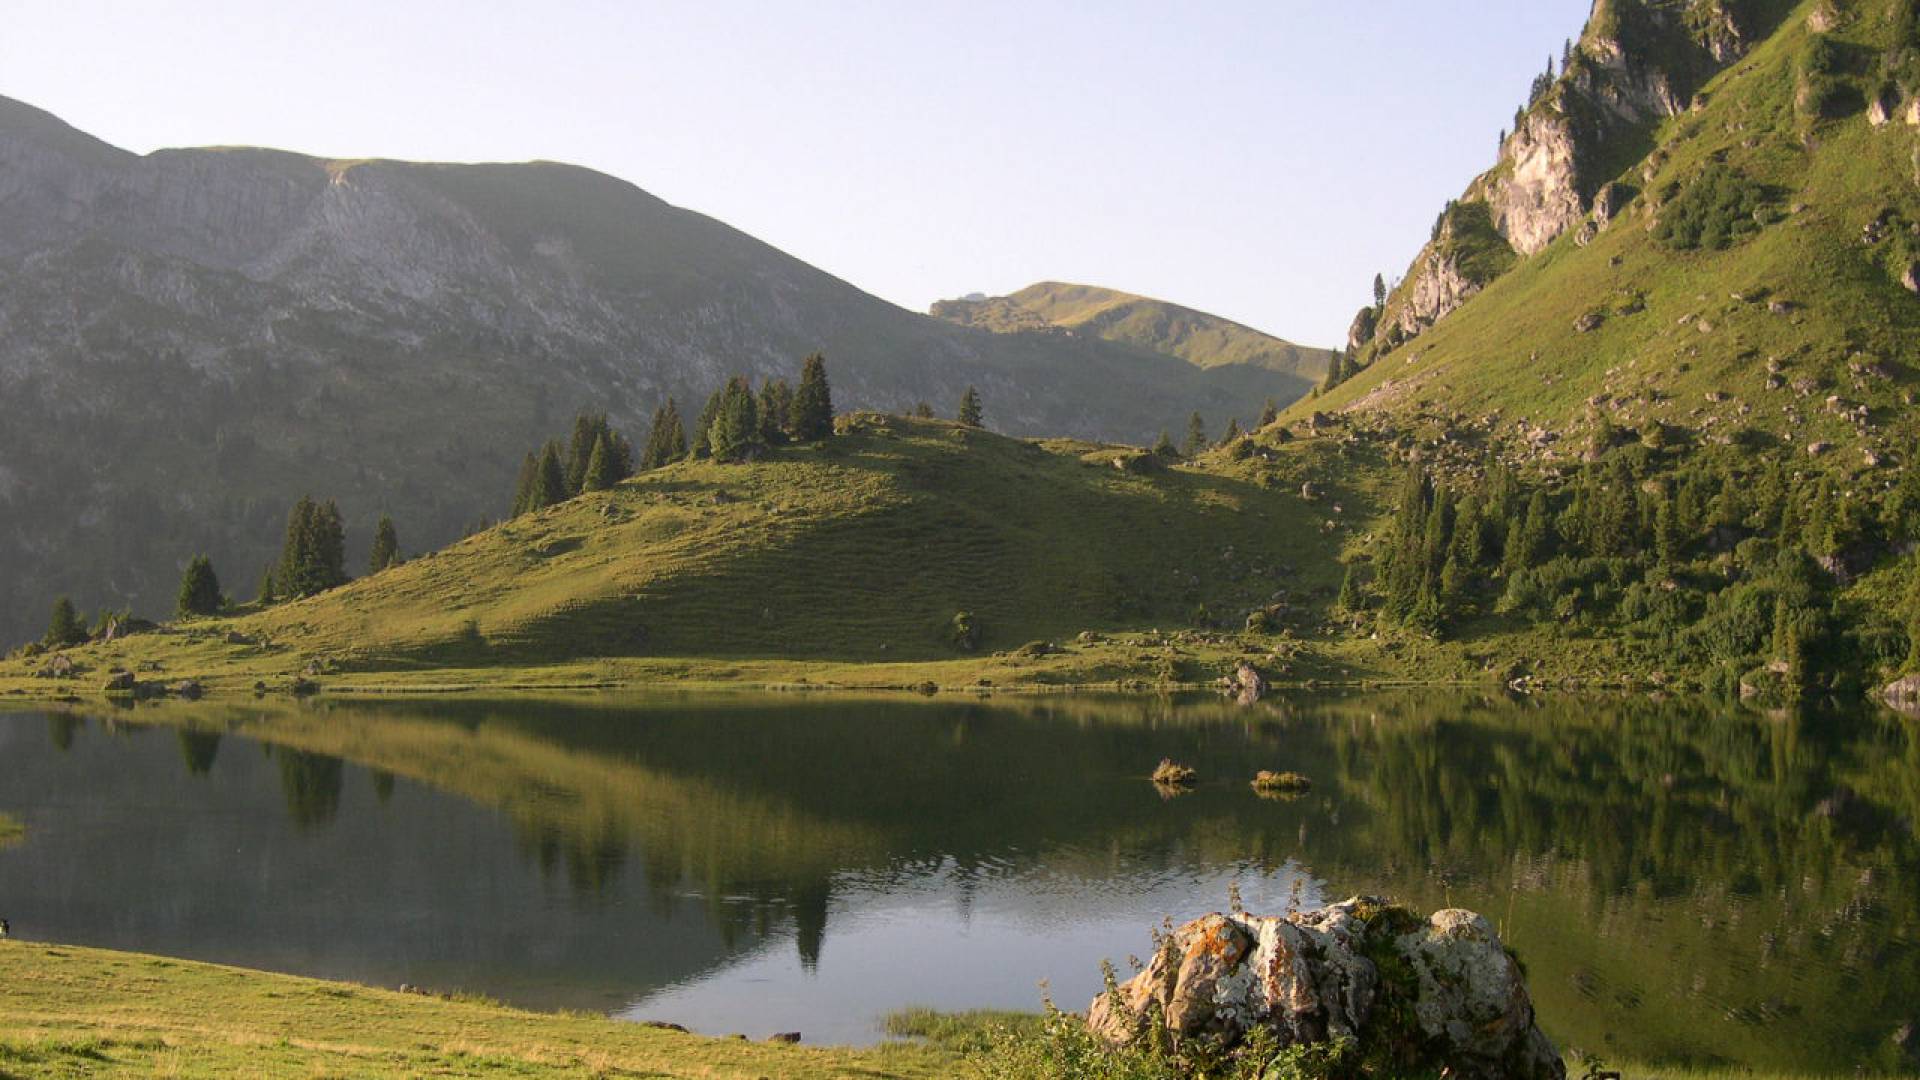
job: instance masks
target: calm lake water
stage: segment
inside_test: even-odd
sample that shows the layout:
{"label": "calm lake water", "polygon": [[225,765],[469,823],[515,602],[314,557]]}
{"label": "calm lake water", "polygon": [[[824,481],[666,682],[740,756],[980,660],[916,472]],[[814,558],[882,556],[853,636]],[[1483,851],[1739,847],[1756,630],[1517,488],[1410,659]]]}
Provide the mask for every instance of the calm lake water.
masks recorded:
{"label": "calm lake water", "polygon": [[[1063,1007],[1081,1009],[1100,987],[1099,960],[1146,951],[1152,926],[1224,907],[1232,884],[1255,912],[1373,891],[1422,907],[1470,906],[1494,918],[1525,960],[1544,1025],[1559,1042],[1609,1056],[1837,1074],[1897,1066],[1893,1034],[1920,1013],[1920,725],[1883,714],[1764,716],[1715,704],[1417,696],[1291,696],[1244,709],[1208,700],[853,700],[733,695],[553,703],[162,707],[80,714],[0,714],[0,808],[28,824],[26,839],[0,850],[0,909],[21,937],[144,951],[377,984],[472,990],[531,1006],[588,1008],[720,1034],[802,1030],[810,1042],[874,1042],[884,1013],[903,1006],[1036,1009],[1045,983]],[[1300,770],[1316,782],[1305,798],[1262,800],[1246,783],[1261,768]],[[1166,800],[1143,777],[1165,755],[1201,770],[1194,792]]]}

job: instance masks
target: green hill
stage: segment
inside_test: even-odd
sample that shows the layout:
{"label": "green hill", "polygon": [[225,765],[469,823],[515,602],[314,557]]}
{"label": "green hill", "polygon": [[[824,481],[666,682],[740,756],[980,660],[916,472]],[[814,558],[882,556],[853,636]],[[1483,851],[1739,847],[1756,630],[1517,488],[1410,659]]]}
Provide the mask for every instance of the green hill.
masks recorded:
{"label": "green hill", "polygon": [[978,385],[997,431],[1143,441],[1198,410],[1216,421],[1243,403],[1297,398],[1310,384],[1290,373],[1243,367],[1215,370],[1093,337],[986,333],[903,310],[743,233],[600,172],[551,162],[467,165],[324,159],[258,148],[170,149],[139,156],[103,144],[35,108],[0,97],[0,484],[0,641],[32,634],[59,593],[86,608],[165,612],[184,561],[200,550],[249,583],[271,557],[287,507],[304,492],[339,499],[357,564],[379,515],[393,513],[410,550],[437,548],[503,512],[521,452],[591,407],[639,442],[648,417],[670,397],[690,412],[730,375],[792,378],[806,354],[825,352],[843,406],[904,411],[925,400],[950,416],[967,385]]}
{"label": "green hill", "polygon": [[[1136,449],[1065,440],[1026,442],[947,422],[857,414],[841,418],[842,434],[821,443],[780,449],[751,464],[686,461],[496,526],[440,551],[317,596],[228,620],[198,622],[76,651],[90,670],[157,662],[173,679],[189,673],[237,678],[291,675],[317,659],[329,670],[395,672],[520,667],[606,659],[719,663],[910,664],[981,658],[1043,640],[1069,645],[1079,633],[1218,625],[1239,628],[1255,610],[1305,626],[1339,585],[1325,506],[1306,503],[1277,481],[1161,463]],[[1126,672],[1180,674],[1172,653],[1130,650]],[[955,617],[965,612],[975,630],[956,637]],[[1111,658],[1103,654],[1078,666],[1081,674]]]}
{"label": "green hill", "polygon": [[1004,333],[1058,330],[1128,345],[1179,358],[1203,370],[1241,366],[1289,374],[1316,381],[1324,375],[1329,357],[1328,350],[1305,348],[1220,317],[1163,301],[1103,288],[1044,281],[1004,297],[942,301],[932,307],[934,317]]}

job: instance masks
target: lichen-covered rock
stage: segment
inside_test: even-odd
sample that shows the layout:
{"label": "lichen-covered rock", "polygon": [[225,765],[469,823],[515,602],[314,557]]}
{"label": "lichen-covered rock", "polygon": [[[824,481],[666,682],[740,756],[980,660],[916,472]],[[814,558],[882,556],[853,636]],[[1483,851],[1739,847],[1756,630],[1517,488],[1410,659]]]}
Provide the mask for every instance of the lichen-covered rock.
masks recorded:
{"label": "lichen-covered rock", "polygon": [[1259,1027],[1269,1030],[1285,1046],[1346,1039],[1411,1069],[1445,1068],[1451,1076],[1481,1080],[1564,1080],[1566,1068],[1537,1024],[1522,972],[1485,919],[1467,910],[1442,910],[1426,920],[1376,899],[1356,898],[1322,908],[1281,917],[1211,914],[1184,925],[1164,940],[1141,974],[1091,1003],[1088,1022],[1094,1032],[1114,1045],[1128,1044],[1159,1021],[1173,1039],[1211,1038],[1231,1046]]}

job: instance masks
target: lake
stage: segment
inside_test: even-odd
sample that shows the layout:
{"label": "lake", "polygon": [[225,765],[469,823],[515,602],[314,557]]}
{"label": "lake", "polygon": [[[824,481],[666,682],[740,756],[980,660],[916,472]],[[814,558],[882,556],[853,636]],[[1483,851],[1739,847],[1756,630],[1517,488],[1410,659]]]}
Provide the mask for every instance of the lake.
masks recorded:
{"label": "lake", "polygon": [[[1246,709],[1206,698],[866,699],[800,695],[712,695],[566,700],[219,704],[0,715],[0,809],[27,824],[25,837],[0,848],[0,910],[22,938],[134,950],[369,983],[479,992],[529,1006],[582,1008],[756,1037],[797,1029],[811,1042],[875,1042],[884,1013],[903,1007],[1036,1009],[1046,987],[1063,1008],[1082,1009],[1101,986],[1100,960],[1147,952],[1153,926],[1225,907],[1233,888],[1256,913],[1376,892],[1421,908],[1468,906],[1489,915],[1524,959],[1543,1025],[1558,1042],[1614,1057],[1847,1075],[1897,1063],[1893,1033],[1920,1014],[1920,726],[1885,713],[1765,715],[1708,702],[1410,694],[1280,696]],[[1262,799],[1247,784],[1258,769],[1299,770],[1315,782],[1303,798]],[[1144,777],[1165,756],[1200,770],[1192,792],[1167,798]]]}

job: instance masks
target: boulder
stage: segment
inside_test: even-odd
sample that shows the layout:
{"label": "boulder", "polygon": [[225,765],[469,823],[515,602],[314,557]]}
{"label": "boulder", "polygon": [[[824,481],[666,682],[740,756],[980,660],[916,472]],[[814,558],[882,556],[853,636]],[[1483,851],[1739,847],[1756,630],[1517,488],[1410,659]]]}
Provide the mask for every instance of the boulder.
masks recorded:
{"label": "boulder", "polygon": [[66,653],[57,653],[45,661],[34,673],[37,678],[66,679],[74,677],[76,673],[76,666],[71,658]]}
{"label": "boulder", "polygon": [[1222,685],[1225,691],[1241,704],[1248,705],[1258,702],[1268,690],[1268,681],[1254,666],[1242,660],[1236,667],[1235,671],[1222,679]]}
{"label": "boulder", "polygon": [[1888,684],[1882,691],[1882,698],[1888,705],[1896,710],[1909,715],[1920,715],[1920,674],[1910,674]]}
{"label": "boulder", "polygon": [[172,695],[187,700],[198,700],[203,694],[203,688],[201,683],[194,679],[187,679],[172,684],[168,689]]}
{"label": "boulder", "polygon": [[1426,919],[1377,899],[1356,898],[1324,908],[1277,917],[1214,913],[1190,922],[1165,939],[1143,971],[1114,990],[1094,999],[1087,1016],[1091,1030],[1110,1045],[1127,1045],[1160,1023],[1173,1040],[1207,1039],[1229,1048],[1262,1028],[1282,1047],[1345,1039],[1355,1040],[1370,1057],[1395,1063],[1411,1072],[1440,1071],[1463,1080],[1565,1080],[1562,1059],[1538,1027],[1521,969],[1485,918],[1465,910],[1443,910]]}
{"label": "boulder", "polygon": [[132,694],[136,692],[140,685],[134,673],[129,671],[117,671],[110,674],[102,686],[102,692],[106,694]]}

